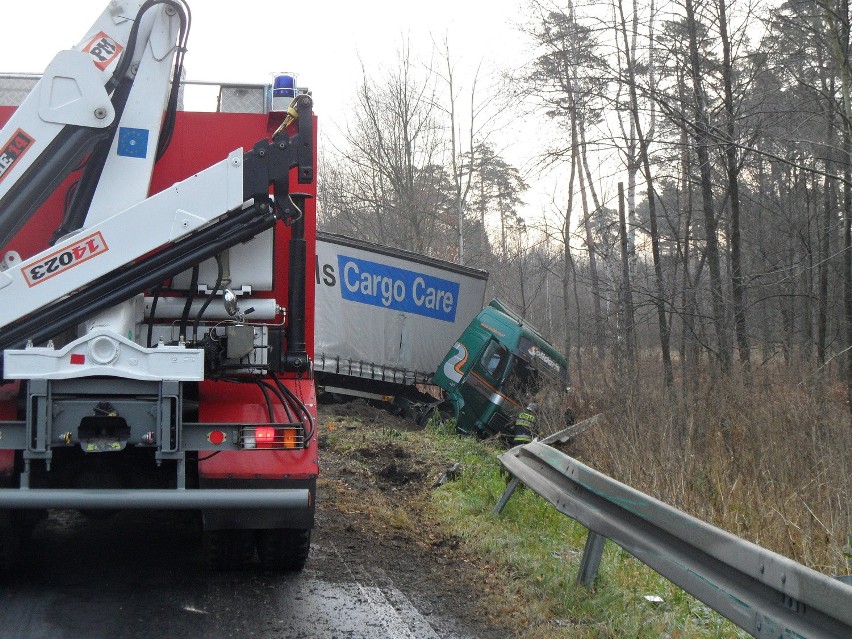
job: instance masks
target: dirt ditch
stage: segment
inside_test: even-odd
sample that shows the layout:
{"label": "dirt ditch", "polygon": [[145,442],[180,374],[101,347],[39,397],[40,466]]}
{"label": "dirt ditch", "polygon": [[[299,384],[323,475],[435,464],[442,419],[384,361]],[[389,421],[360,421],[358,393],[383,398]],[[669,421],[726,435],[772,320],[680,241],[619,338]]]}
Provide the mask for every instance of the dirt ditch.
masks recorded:
{"label": "dirt ditch", "polygon": [[459,539],[444,533],[438,523],[429,519],[420,506],[442,472],[446,471],[452,460],[441,460],[439,452],[426,459],[407,449],[393,438],[393,432],[417,428],[413,423],[361,402],[320,407],[319,422],[321,477],[318,497],[320,534],[342,548],[355,560],[386,572],[417,606],[454,619],[477,637],[500,639],[513,636],[501,619],[495,618],[489,612],[489,584],[493,578],[481,560],[463,552]]}

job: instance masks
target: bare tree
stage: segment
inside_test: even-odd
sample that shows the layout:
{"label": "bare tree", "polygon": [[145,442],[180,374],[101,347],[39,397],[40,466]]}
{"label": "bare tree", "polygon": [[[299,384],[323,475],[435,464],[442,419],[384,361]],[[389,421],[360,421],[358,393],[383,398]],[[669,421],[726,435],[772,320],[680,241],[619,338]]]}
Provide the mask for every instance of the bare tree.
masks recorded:
{"label": "bare tree", "polygon": [[739,177],[740,167],[737,151],[736,116],[734,107],[732,55],[730,39],[728,33],[727,0],[718,0],[719,15],[718,20],[723,53],[722,78],[724,89],[724,109],[727,141],[724,145],[728,183],[728,191],[731,209],[730,230],[730,252],[732,272],[731,276],[734,317],[740,360],[747,372],[750,368],[750,345],[747,329],[745,291],[741,250]]}
{"label": "bare tree", "polygon": [[[454,207],[457,221],[458,263],[465,264],[464,234],[466,206],[471,186],[476,158],[476,141],[480,132],[478,128],[477,119],[483,112],[485,105],[481,104],[477,105],[477,87],[481,66],[476,70],[470,91],[469,117],[466,130],[467,138],[466,151],[462,145],[463,132],[456,113],[456,104],[460,89],[456,82],[455,66],[450,51],[449,40],[445,36],[441,53],[445,67],[442,73],[438,74],[446,85],[448,94],[445,107],[440,101],[436,105],[449,117],[450,141],[449,151],[454,192]],[[465,156],[470,160],[466,164],[463,160]]]}
{"label": "bare tree", "polygon": [[836,66],[840,72],[840,85],[844,116],[843,121],[843,144],[842,148],[844,161],[843,213],[844,217],[843,250],[844,259],[842,276],[845,302],[846,346],[845,350],[847,391],[849,409],[852,414],[852,72],[849,67],[852,60],[852,25],[849,0],[838,0],[834,3],[827,0],[819,0],[826,14],[826,23],[831,25],[829,35]]}
{"label": "bare tree", "polygon": [[624,317],[623,322],[626,357],[628,364],[628,371],[633,375],[636,367],[636,344],[634,324],[635,318],[632,293],[630,285],[629,249],[625,210],[626,206],[623,183],[618,183],[619,232],[622,270],[622,305],[624,309]]}
{"label": "bare tree", "polygon": [[659,235],[653,177],[649,157],[648,140],[644,137],[639,108],[634,60],[630,53],[631,49],[628,45],[628,34],[622,0],[618,0],[622,39],[624,44],[625,66],[627,74],[631,100],[631,110],[639,144],[639,154],[646,180],[650,227],[650,236],[655,277],[657,288],[657,295],[654,301],[657,311],[665,387],[672,387],[674,380],[671,357],[670,330],[666,314],[665,303],[666,298],[659,243]]}
{"label": "bare tree", "polygon": [[718,222],[714,207],[710,155],[710,124],[705,99],[702,76],[702,68],[698,42],[699,23],[696,19],[693,0],[685,0],[686,20],[689,43],[690,74],[693,91],[693,106],[695,113],[695,141],[701,179],[702,207],[704,214],[705,242],[705,251],[710,275],[713,312],[713,321],[716,331],[718,356],[724,372],[730,370],[731,360],[731,346],[727,327],[718,240]]}
{"label": "bare tree", "polygon": [[363,70],[363,80],[356,97],[351,119],[344,130],[344,142],[336,150],[336,161],[342,177],[340,184],[346,191],[338,197],[340,209],[326,213],[327,225],[348,224],[350,233],[421,253],[439,252],[446,256],[448,235],[456,226],[453,216],[452,178],[443,167],[444,137],[434,109],[436,98],[436,76],[429,65],[425,67],[414,60],[407,42],[403,42],[396,66],[387,69],[376,79]]}

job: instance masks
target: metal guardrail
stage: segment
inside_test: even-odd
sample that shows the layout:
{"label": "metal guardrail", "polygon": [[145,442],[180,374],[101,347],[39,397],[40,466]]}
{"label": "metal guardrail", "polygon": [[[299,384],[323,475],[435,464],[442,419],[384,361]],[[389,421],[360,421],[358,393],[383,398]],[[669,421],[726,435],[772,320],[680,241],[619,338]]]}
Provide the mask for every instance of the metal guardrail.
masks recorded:
{"label": "metal guardrail", "polygon": [[852,637],[852,587],[702,521],[596,471],[542,442],[535,442],[512,449],[500,456],[501,463],[514,477],[495,508],[495,513],[501,511],[520,481],[564,513],[590,529],[579,580],[587,582],[594,578],[605,538],[610,539],[638,559],[758,639],[839,639]]}

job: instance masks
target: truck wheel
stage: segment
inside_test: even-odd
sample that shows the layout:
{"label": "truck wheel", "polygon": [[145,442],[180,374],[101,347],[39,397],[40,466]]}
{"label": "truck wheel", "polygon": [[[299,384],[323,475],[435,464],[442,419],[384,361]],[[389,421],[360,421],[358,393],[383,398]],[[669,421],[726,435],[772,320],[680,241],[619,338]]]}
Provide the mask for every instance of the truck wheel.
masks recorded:
{"label": "truck wheel", "polygon": [[230,529],[209,531],[205,535],[205,550],[209,567],[214,570],[235,570],[243,568],[253,560],[255,541],[254,531]]}
{"label": "truck wheel", "polygon": [[48,519],[48,510],[28,510],[20,513],[19,526],[19,533],[21,542],[26,542],[31,538],[36,528],[40,522]]}
{"label": "truck wheel", "polygon": [[418,427],[425,427],[436,412],[437,408],[437,404],[433,403],[423,407],[415,413],[415,422]]}
{"label": "truck wheel", "polygon": [[271,529],[258,531],[257,544],[258,553],[263,569],[274,572],[300,571],[304,568],[309,553],[311,529]]}
{"label": "truck wheel", "polygon": [[3,510],[0,514],[0,576],[9,573],[14,565],[20,548],[21,536],[20,528],[15,523],[15,519],[12,512]]}

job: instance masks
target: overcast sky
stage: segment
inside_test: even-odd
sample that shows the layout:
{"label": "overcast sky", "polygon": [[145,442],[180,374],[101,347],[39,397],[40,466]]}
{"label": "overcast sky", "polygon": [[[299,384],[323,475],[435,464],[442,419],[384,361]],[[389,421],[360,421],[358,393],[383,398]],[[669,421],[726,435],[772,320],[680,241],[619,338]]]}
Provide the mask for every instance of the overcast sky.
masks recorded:
{"label": "overcast sky", "polygon": [[[247,82],[270,82],[272,72],[284,70],[299,73],[299,83],[312,88],[318,113],[337,118],[360,75],[359,55],[370,68],[394,55],[404,37],[409,37],[415,46],[427,51],[431,36],[440,41],[447,34],[455,57],[473,68],[483,57],[497,64],[510,63],[520,45],[512,25],[519,0],[490,0],[486,3],[457,0],[431,0],[427,2],[402,2],[392,0],[322,1],[303,3],[266,0],[189,0],[193,20],[185,66],[188,80]],[[0,62],[2,72],[41,72],[57,51],[74,46],[108,4],[108,0],[43,0],[39,2],[5,0],[0,15],[9,32],[23,35],[8,41]]]}
{"label": "overcast sky", "polygon": [[[275,71],[297,72],[300,85],[312,89],[321,129],[327,136],[344,121],[361,74],[360,57],[368,71],[376,71],[383,63],[391,67],[402,40],[409,39],[416,53],[429,54],[432,40],[440,42],[447,36],[460,75],[470,74],[481,61],[488,69],[517,67],[524,62],[525,43],[515,27],[524,18],[518,12],[525,0],[490,0],[486,3],[457,0],[431,0],[427,2],[401,2],[397,0],[323,1],[304,3],[267,0],[188,0],[193,16],[185,65],[188,80],[223,82],[269,83]],[[0,61],[0,72],[41,72],[58,51],[76,45],[108,4],[108,0],[5,0],[0,14],[8,32],[22,35],[8,42]],[[498,150],[522,170],[532,154],[544,143],[529,139],[534,133],[519,141],[517,122],[508,135],[501,135]],[[537,210],[527,212],[534,216],[542,211],[541,199],[551,195],[532,192],[525,197]]]}

